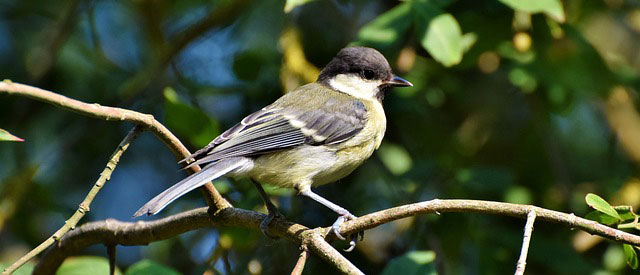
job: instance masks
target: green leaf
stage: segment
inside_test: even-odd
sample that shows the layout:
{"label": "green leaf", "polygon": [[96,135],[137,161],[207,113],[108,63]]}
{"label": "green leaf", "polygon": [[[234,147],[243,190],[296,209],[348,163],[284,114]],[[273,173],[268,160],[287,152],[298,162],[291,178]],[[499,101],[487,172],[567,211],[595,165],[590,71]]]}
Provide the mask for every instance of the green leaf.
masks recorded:
{"label": "green leaf", "polygon": [[586,195],[585,199],[587,204],[591,207],[598,211],[608,215],[615,218],[620,221],[622,220],[622,219],[614,208],[606,201],[597,195],[592,193],[590,193]]}
{"label": "green leaf", "polygon": [[538,85],[536,77],[522,67],[515,67],[510,71],[508,75],[509,79],[513,85],[519,87],[525,93],[530,93],[534,92]]}
{"label": "green leaf", "polygon": [[394,144],[388,143],[384,143],[378,151],[378,155],[385,166],[395,175],[400,175],[405,173],[411,169],[412,165],[412,161],[411,157],[405,148]]}
{"label": "green leaf", "polygon": [[201,110],[181,102],[176,92],[171,88],[165,88],[164,92],[165,102],[165,125],[180,136],[187,138],[194,146],[203,147],[219,134],[219,126],[217,122],[211,118]]}
{"label": "green leaf", "polygon": [[628,266],[635,270],[638,268],[638,259],[637,254],[633,246],[627,244],[623,244],[624,253],[626,262]]}
{"label": "green leaf", "polygon": [[140,261],[136,263],[131,266],[126,270],[125,275],[144,275],[148,274],[161,275],[177,275],[182,274],[171,268],[153,261],[146,259]]}
{"label": "green leaf", "polygon": [[291,12],[291,11],[297,7],[305,4],[314,0],[287,0],[284,8],[284,12],[287,13]]}
{"label": "green leaf", "polygon": [[592,211],[585,216],[586,219],[592,220],[602,224],[609,225],[619,224],[620,220],[607,214],[597,211]]}
{"label": "green leaf", "polygon": [[452,66],[461,62],[465,45],[468,47],[473,37],[468,37],[464,45],[461,30],[459,24],[451,14],[445,13],[439,8],[429,2],[417,1],[413,3],[417,24],[418,38],[423,46],[435,60],[448,67]]}
{"label": "green leaf", "polygon": [[[33,263],[27,262],[29,263],[26,263],[15,271],[15,272],[11,274],[15,275],[27,275],[31,274],[35,266],[35,264]],[[0,263],[0,270],[3,270],[10,266],[10,264],[8,263]]]}
{"label": "green leaf", "polygon": [[625,205],[621,205],[623,206],[615,206],[613,207],[619,215],[623,221],[634,220],[639,216],[633,212],[633,208],[631,206]]}
{"label": "green leaf", "polygon": [[504,41],[498,45],[497,50],[499,54],[503,57],[517,61],[517,62],[525,64],[530,63],[535,60],[535,54],[533,51],[521,52],[517,50],[513,47],[513,43],[510,41]]}
{"label": "green leaf", "polygon": [[[57,271],[55,275],[83,275],[87,274],[100,275],[105,275],[109,274],[109,266],[108,259],[102,257],[92,256],[80,256],[74,257],[67,258]],[[122,274],[117,267],[114,274]]]}
{"label": "green leaf", "polygon": [[411,251],[390,261],[389,263],[382,272],[382,275],[391,275],[395,274],[412,275],[428,275],[437,274],[434,261],[436,257],[435,251]]}
{"label": "green leaf", "polygon": [[0,128],[0,141],[15,141],[22,142],[25,140],[11,134],[7,131],[3,129]]}
{"label": "green leaf", "polygon": [[501,2],[515,10],[517,10],[532,13],[544,13],[559,22],[565,22],[565,17],[564,10],[562,4],[560,0],[498,0]]}
{"label": "green leaf", "polygon": [[531,204],[533,195],[529,189],[523,186],[515,185],[517,186],[512,186],[507,189],[505,193],[504,198],[505,202],[507,202],[517,204]]}
{"label": "green leaf", "polygon": [[378,48],[388,48],[398,42],[404,37],[411,24],[411,17],[409,16],[411,9],[411,4],[407,2],[400,4],[379,16],[361,28],[357,36],[357,42],[354,44],[370,46]]}
{"label": "green leaf", "polygon": [[461,45],[462,43],[463,52],[467,52],[475,43],[477,40],[477,35],[474,33],[466,33],[462,36]]}

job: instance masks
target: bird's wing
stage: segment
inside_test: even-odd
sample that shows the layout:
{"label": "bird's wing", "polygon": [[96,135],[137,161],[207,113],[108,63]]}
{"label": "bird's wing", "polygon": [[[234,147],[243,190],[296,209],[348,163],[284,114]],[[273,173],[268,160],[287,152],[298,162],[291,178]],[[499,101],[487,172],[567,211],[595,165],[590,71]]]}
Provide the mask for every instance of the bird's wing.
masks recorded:
{"label": "bird's wing", "polygon": [[[363,129],[368,119],[366,109],[363,103],[355,98],[336,92],[318,94],[312,87],[291,92],[272,104],[246,117],[242,121],[226,131],[215,139],[207,146],[196,152],[184,161],[191,159],[196,160],[186,167],[212,162],[231,157],[248,156],[253,156],[285,149],[305,144],[314,145],[329,145],[339,143],[354,136]],[[312,102],[320,106],[306,106]]]}

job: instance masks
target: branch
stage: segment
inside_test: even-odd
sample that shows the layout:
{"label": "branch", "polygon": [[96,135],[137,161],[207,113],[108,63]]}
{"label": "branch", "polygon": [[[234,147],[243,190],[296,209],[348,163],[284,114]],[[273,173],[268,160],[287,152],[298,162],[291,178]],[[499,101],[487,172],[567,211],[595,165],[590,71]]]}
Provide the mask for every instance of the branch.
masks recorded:
{"label": "branch", "polygon": [[301,275],[304,269],[305,264],[308,257],[308,250],[305,246],[301,246],[300,248],[301,252],[300,252],[298,260],[291,273],[291,275]]}
{"label": "branch", "polygon": [[[50,247],[36,267],[33,274],[45,274],[57,268],[65,258],[90,245],[104,243],[127,245],[145,245],[151,242],[166,239],[185,232],[213,225],[220,226],[236,226],[259,230],[259,225],[266,215],[251,211],[234,208],[226,208],[208,215],[206,207],[193,210],[151,222],[122,222],[110,220],[88,223],[67,234],[60,240],[59,245]],[[406,217],[422,214],[454,212],[493,214],[525,218],[534,210],[540,220],[558,223],[575,228],[619,242],[640,246],[640,237],[573,215],[532,206],[488,201],[468,200],[434,200],[428,201],[400,206],[372,213],[344,223],[341,229],[341,234],[348,235]],[[327,235],[329,228],[310,229],[305,226],[278,219],[271,222],[270,233],[306,247],[312,252],[344,273],[353,274],[363,274],[327,242],[322,237]],[[334,235],[328,235],[329,241]]]}
{"label": "branch", "polygon": [[344,223],[341,227],[340,235],[350,235],[360,231],[372,228],[391,221],[420,214],[456,212],[491,214],[516,217],[521,218],[526,218],[530,211],[535,211],[538,219],[545,221],[563,224],[573,229],[577,229],[618,242],[639,246],[640,244],[640,236],[635,235],[600,224],[594,221],[578,217],[574,215],[533,206],[490,201],[472,200],[461,200],[449,199],[445,200],[435,199],[434,200],[405,205],[387,209],[372,213]]}
{"label": "branch", "polygon": [[[207,206],[185,212],[158,220],[149,222],[123,222],[110,219],[102,221],[87,223],[68,233],[59,241],[58,245],[52,246],[47,250],[35,268],[33,274],[49,274],[60,266],[66,257],[75,254],[85,247],[96,244],[139,245],[145,245],[151,242],[167,239],[185,232],[214,225],[219,226],[233,226],[249,228],[258,231],[260,224],[266,215],[251,211],[234,208],[227,208],[211,213],[207,212]],[[335,265],[341,273],[356,274],[362,274],[358,269],[325,241],[323,237],[328,232],[326,228],[310,229],[301,225],[288,222],[277,218],[271,222],[270,233],[274,234],[294,242],[306,244],[315,254],[324,253],[321,257]]]}
{"label": "branch", "polygon": [[[57,245],[49,247],[36,267],[33,274],[47,274],[57,269],[66,257],[89,245],[100,243],[111,245],[140,245],[155,241],[166,239],[185,232],[212,225],[245,227],[257,230],[265,215],[256,212],[233,208],[217,191],[210,183],[206,185],[208,193],[207,200],[212,213],[207,214],[207,208],[202,208],[183,213],[152,222],[122,222],[111,220],[88,223],[62,236]],[[533,211],[541,220],[555,222],[623,243],[640,246],[640,237],[573,215],[532,206],[496,202],[472,200],[435,200],[406,205],[375,212],[344,223],[341,228],[341,234],[350,235],[395,220],[420,214],[447,212],[465,212],[503,215],[524,218]],[[130,121],[148,128],[180,159],[188,156],[189,152],[170,131],[150,115],[124,109],[90,104],[75,100],[41,89],[5,80],[0,83],[0,93],[24,96],[51,104],[82,114],[106,120]],[[273,221],[269,232],[301,245],[317,255],[343,273],[354,274],[362,274],[362,272],[324,240],[332,241],[333,235],[327,236],[328,228],[310,229],[304,226],[278,219]],[[192,171],[197,172],[200,168],[195,166]]]}
{"label": "branch", "polygon": [[70,230],[76,227],[77,224],[87,212],[89,212],[91,203],[104,184],[109,180],[113,171],[116,167],[122,154],[126,151],[130,144],[137,136],[141,130],[139,126],[135,126],[121,142],[116,150],[110,158],[105,168],[74,214],[65,223],[65,224],[46,240],[3,271],[2,274],[10,274],[54,243]]}
{"label": "branch", "polygon": [[[8,80],[0,81],[0,94],[5,93],[11,95],[15,95],[22,96],[47,103],[88,116],[109,121],[129,121],[144,126],[148,129],[166,145],[172,152],[178,160],[188,157],[190,154],[186,147],[163,125],[159,122],[151,115],[120,108],[103,106],[96,104],[91,104],[72,99],[46,90],[22,84],[12,82]],[[207,193],[205,197],[209,205],[213,205],[219,209],[231,206],[218,192],[210,182],[204,186]],[[195,172],[200,171],[200,167],[195,167],[190,171]]]}
{"label": "branch", "polygon": [[521,252],[516,268],[515,275],[523,275],[525,270],[528,251],[533,229],[534,222],[537,216],[535,210],[531,210],[527,216],[527,221],[526,221]]}
{"label": "branch", "polygon": [[[38,88],[5,80],[0,83],[0,94],[4,92],[10,95],[19,95],[48,103],[85,115],[105,120],[130,121],[144,126],[152,131],[173,152],[177,159],[181,159],[190,155],[189,151],[182,144],[167,128],[150,115],[120,108],[102,106],[98,104],[89,104]],[[357,268],[332,247],[325,242],[322,236],[326,235],[326,229],[312,230],[300,225],[281,228],[285,235],[302,244],[312,244],[312,251],[318,254],[322,253],[324,259],[336,265],[337,269],[345,273],[362,274]],[[265,216],[252,211],[252,216],[232,207],[230,203],[223,198],[210,182],[204,186],[208,193],[205,198],[212,209],[217,209],[214,215],[223,217],[226,222],[230,225],[258,228],[257,226]],[[48,252],[37,266],[51,266],[50,262],[54,262],[53,267],[57,268],[68,254],[64,253],[52,253],[57,257],[47,257]],[[84,230],[77,229],[66,235],[60,240],[59,245],[52,247],[48,250],[58,251],[65,239],[69,240]],[[156,239],[141,243],[128,243],[122,240],[106,240],[102,243],[130,245],[145,244]],[[134,223],[122,223],[118,225],[127,224],[126,226],[137,228],[146,224],[142,222]],[[90,238],[88,242],[81,240],[76,249],[92,244]],[[192,228],[173,234],[167,235],[164,239],[196,228]],[[122,233],[117,228],[110,233],[115,236]],[[46,268],[40,269],[43,274],[56,269]],[[201,167],[195,166],[191,170],[196,173]],[[158,232],[150,231],[147,233],[158,236]],[[114,229],[106,225],[107,231]],[[73,250],[75,246],[71,246],[67,249]],[[114,221],[107,220],[106,222],[114,223]],[[311,231],[302,234],[304,230]],[[54,259],[46,262],[47,258]],[[86,225],[79,228],[87,228]],[[134,241],[141,239],[136,237]],[[55,259],[61,260],[57,263]],[[228,214],[230,210],[233,214]],[[227,217],[236,217],[232,219]]]}

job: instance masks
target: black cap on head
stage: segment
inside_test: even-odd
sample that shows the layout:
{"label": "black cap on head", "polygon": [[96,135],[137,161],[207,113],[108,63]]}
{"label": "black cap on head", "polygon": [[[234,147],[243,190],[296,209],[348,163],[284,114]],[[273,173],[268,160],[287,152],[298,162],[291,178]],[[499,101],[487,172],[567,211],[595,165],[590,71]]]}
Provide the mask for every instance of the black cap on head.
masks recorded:
{"label": "black cap on head", "polygon": [[394,78],[390,65],[383,55],[375,49],[364,47],[349,47],[341,49],[337,54],[322,70],[317,81],[322,82],[326,82],[333,77],[339,74],[359,74],[363,79],[388,81]]}

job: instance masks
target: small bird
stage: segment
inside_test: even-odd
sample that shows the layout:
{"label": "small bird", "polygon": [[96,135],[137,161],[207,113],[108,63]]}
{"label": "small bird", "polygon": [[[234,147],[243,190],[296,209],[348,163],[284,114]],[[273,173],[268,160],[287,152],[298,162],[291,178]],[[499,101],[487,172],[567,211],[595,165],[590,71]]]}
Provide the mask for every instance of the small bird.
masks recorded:
{"label": "small bird", "polygon": [[[315,82],[299,87],[281,97],[273,103],[246,117],[239,123],[227,130],[204,147],[180,162],[187,163],[185,169],[195,165],[205,165],[200,171],[187,177],[155,197],[135,212],[134,217],[156,214],[177,198],[210,181],[223,176],[232,177],[248,177],[255,185],[264,201],[269,213],[259,227],[266,236],[271,220],[280,215],[262,188],[261,183],[287,188],[294,188],[299,194],[310,198],[336,212],[339,216],[331,228],[338,238],[345,240],[339,233],[339,227],[345,221],[357,218],[350,212],[313,192],[310,188],[339,180],[349,174],[371,156],[380,145],[386,130],[386,119],[382,104],[385,95],[391,87],[413,86],[410,82],[394,75],[388,62],[382,54],[375,49],[364,47],[348,47],[341,50],[323,69]],[[352,240],[352,249],[355,244]]]}

